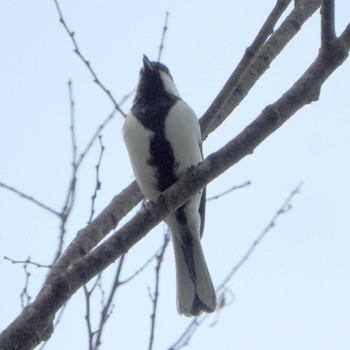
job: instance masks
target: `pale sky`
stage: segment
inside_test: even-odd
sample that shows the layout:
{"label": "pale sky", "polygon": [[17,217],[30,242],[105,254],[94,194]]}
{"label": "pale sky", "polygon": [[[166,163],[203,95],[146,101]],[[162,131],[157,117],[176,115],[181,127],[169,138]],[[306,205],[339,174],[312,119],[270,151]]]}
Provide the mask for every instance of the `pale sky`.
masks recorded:
{"label": "pale sky", "polygon": [[[209,197],[250,180],[250,186],[208,203],[203,246],[214,283],[218,286],[265,227],[285,199],[299,183],[303,182],[302,190],[292,201],[293,209],[281,217],[259,247],[227,286],[234,299],[231,305],[208,319],[192,337],[189,349],[290,350],[346,350],[350,348],[350,228],[349,219],[350,177],[349,154],[350,106],[349,93],[350,61],[348,60],[324,85],[318,102],[303,108],[250,155],[208,186]],[[94,132],[114,107],[104,92],[94,83],[86,67],[73,52],[72,42],[60,23],[54,1],[4,1],[0,2],[0,35],[1,49],[0,119],[2,125],[0,143],[0,180],[58,210],[62,208],[71,170],[70,116],[67,82],[72,78],[75,107],[78,154],[82,151]],[[79,47],[104,84],[118,101],[136,86],[143,53],[154,61],[157,57],[165,12],[171,12],[162,60],[169,68],[181,94],[200,117],[220,90],[264,22],[275,1],[146,1],[62,1],[60,3],[66,22],[75,33]],[[4,260],[3,255],[18,260],[30,259],[45,264],[50,263],[56,248],[59,222],[57,218],[30,202],[0,187],[1,224],[0,239],[0,272],[2,287],[0,330],[4,329],[20,312],[20,297],[25,277],[22,267]],[[218,149],[250,123],[266,105],[275,102],[317,56],[319,45],[319,14],[315,13],[226,122],[210,136],[203,146],[206,155]],[[148,349],[151,306],[148,289],[154,287],[154,262],[146,271],[117,292],[113,314],[109,320],[102,340],[104,349]],[[105,150],[101,166],[102,188],[96,201],[96,212],[101,211],[133,178],[122,136],[123,116],[117,115],[102,134]],[[176,314],[174,261],[172,248],[168,248],[162,270],[154,349],[168,349],[191,321]],[[70,301],[61,321],[45,350],[87,349],[84,300],[81,290]],[[97,142],[78,173],[77,201],[68,224],[67,245],[89,219],[99,147]],[[122,275],[126,279],[162,244],[164,227],[162,223],[128,253]],[[335,1],[338,35],[350,21],[350,2]],[[29,294],[34,298],[47,272],[30,266]],[[117,266],[112,264],[102,278],[107,288]],[[96,297],[93,315],[98,320],[100,300]],[[130,107],[129,101],[123,108],[126,113]],[[209,327],[217,319],[216,326]]]}

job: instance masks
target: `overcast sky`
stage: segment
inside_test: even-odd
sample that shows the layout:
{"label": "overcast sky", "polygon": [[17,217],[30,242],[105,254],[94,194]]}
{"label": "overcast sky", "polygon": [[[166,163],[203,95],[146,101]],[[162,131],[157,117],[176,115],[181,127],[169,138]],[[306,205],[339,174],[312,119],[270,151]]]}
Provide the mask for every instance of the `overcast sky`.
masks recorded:
{"label": "overcast sky", "polygon": [[[209,197],[250,180],[251,185],[208,204],[203,246],[214,283],[219,284],[269,222],[282,203],[299,183],[303,182],[301,192],[292,199],[292,209],[281,217],[259,247],[227,286],[233,302],[218,315],[211,315],[190,341],[190,349],[289,350],[346,350],[350,348],[350,296],[349,152],[350,108],[349,89],[350,63],[349,59],[324,85],[319,101],[302,109],[250,155],[208,186]],[[104,92],[94,83],[86,67],[74,53],[72,43],[60,22],[54,1],[35,1],[1,0],[0,5],[0,81],[0,181],[21,190],[57,210],[62,208],[71,172],[70,114],[67,81],[72,80],[75,106],[78,152],[82,151],[97,128],[114,108]],[[162,60],[169,68],[182,96],[200,117],[220,90],[274,5],[275,1],[252,0],[242,1],[125,1],[61,0],[60,4],[66,21],[75,34],[80,48],[104,84],[119,102],[136,85],[143,53],[153,60],[157,58],[165,12],[171,12]],[[22,267],[5,261],[2,256],[24,261],[28,256],[44,265],[50,263],[56,248],[59,222],[54,215],[0,187],[0,275],[2,280],[0,329],[5,328],[20,312],[20,297],[25,277]],[[300,75],[317,56],[319,45],[319,14],[315,13],[231,116],[203,145],[207,155],[221,147],[255,118],[266,105],[274,102]],[[154,286],[154,262],[145,272],[117,292],[113,316],[109,319],[103,339],[104,349],[146,349],[148,345],[151,309],[148,288]],[[105,149],[100,172],[102,187],[96,202],[96,212],[102,210],[133,178],[122,137],[123,116],[117,114],[101,136]],[[161,278],[159,307],[154,349],[165,349],[172,345],[190,321],[176,313],[173,251],[171,247],[166,253]],[[61,322],[47,346],[46,350],[87,349],[84,301],[82,293],[78,292],[69,303]],[[95,168],[100,150],[97,142],[78,173],[77,201],[68,225],[67,245],[88,220],[95,183]],[[128,253],[122,278],[130,276],[162,244],[164,225],[160,225]],[[350,2],[335,1],[338,35],[350,21]],[[34,298],[47,272],[30,267],[31,276],[29,292]],[[106,288],[117,266],[112,264],[103,278]],[[98,320],[99,298],[93,310],[94,320]],[[122,107],[127,112],[130,107],[129,102]],[[217,319],[216,326],[209,327]]]}

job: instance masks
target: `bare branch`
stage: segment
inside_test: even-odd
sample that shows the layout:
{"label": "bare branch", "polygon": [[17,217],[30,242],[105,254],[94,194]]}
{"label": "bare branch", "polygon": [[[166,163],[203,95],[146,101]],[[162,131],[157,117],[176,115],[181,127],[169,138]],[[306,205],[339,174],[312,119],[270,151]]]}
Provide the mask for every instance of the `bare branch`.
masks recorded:
{"label": "bare branch", "polygon": [[246,182],[240,185],[231,187],[231,188],[221,193],[216,195],[209,198],[207,198],[207,201],[215,200],[220,198],[238,189],[240,189],[248,186],[252,184],[251,183],[250,181],[246,181]]}
{"label": "bare branch", "polygon": [[[244,73],[245,73],[260,49],[267,39],[273,32],[275,26],[278,20],[288,6],[291,0],[279,0],[263,25],[258,34],[249,48],[247,48],[245,53],[241,60],[220,92],[201,119],[202,138],[206,139],[210,132],[214,130],[217,126],[221,124],[223,120],[220,113],[223,105],[227,103],[233,92],[238,86],[238,84]],[[216,125],[213,125],[214,121]]]}
{"label": "bare branch", "polygon": [[[237,272],[247,261],[251,256],[255,250],[263,240],[271,229],[275,227],[276,223],[280,216],[288,212],[291,208],[291,202],[295,195],[299,193],[302,185],[301,182],[288,196],[273,216],[272,218],[265,228],[259,235],[248,249],[244,255],[228,274],[227,276],[216,289],[217,293],[221,294],[219,298],[221,301],[221,305],[219,304],[220,309],[217,310],[219,311],[228,304],[223,301],[225,300],[224,295],[227,289],[226,286],[227,284]],[[200,325],[204,323],[209,316],[208,314],[204,314],[191,321],[177,341],[167,350],[178,350],[187,345],[188,345],[193,335]]]}
{"label": "bare branch", "polygon": [[125,255],[123,255],[120,259],[117,268],[115,278],[106,303],[103,307],[100,318],[100,321],[98,329],[96,332],[96,339],[94,343],[94,349],[98,349],[101,344],[102,335],[104,328],[104,326],[110,314],[110,311],[112,307],[112,302],[118,287],[121,285],[120,281],[121,271],[125,261]]}
{"label": "bare branch", "polygon": [[292,208],[291,203],[294,197],[299,194],[303,183],[299,183],[295,188],[288,196],[286,199],[278,209],[270,221],[265,228],[260,234],[254,241],[240,260],[233,268],[227,276],[216,289],[218,293],[222,292],[226,287],[227,284],[238,271],[246,262],[251,256],[256,249],[270,231],[270,230],[276,226],[277,221],[282,215],[286,213]]}
{"label": "bare branch", "polygon": [[77,42],[75,38],[75,32],[70,30],[63,16],[58,0],[54,0],[59,16],[59,20],[62,24],[67,33],[71,39],[72,42],[74,46],[74,51],[79,57],[86,66],[90,72],[94,79],[94,81],[107,95],[112,102],[114,106],[114,108],[120,112],[125,118],[127,116],[126,115],[120,107],[119,105],[112,95],[111,91],[104,86],[98,77],[96,73],[92,67],[90,63],[84,56],[81,52],[78,46]]}
{"label": "bare branch", "polygon": [[90,223],[92,221],[95,211],[95,201],[97,197],[97,193],[101,188],[101,182],[99,178],[99,172],[102,159],[104,150],[105,148],[102,142],[102,136],[99,136],[100,148],[100,153],[98,161],[96,167],[95,165],[96,173],[96,183],[94,192],[91,198],[92,204],[91,203],[91,208],[90,217],[88,222]]}
{"label": "bare branch", "polygon": [[153,296],[151,295],[150,294],[153,306],[151,317],[151,327],[150,332],[149,345],[148,350],[152,350],[153,346],[155,330],[156,316],[159,294],[159,290],[160,270],[162,265],[163,259],[166,249],[168,246],[170,239],[171,236],[169,230],[168,230],[164,236],[164,242],[159,252],[156,256],[157,262],[155,269],[155,288]]}
{"label": "bare branch", "polygon": [[56,216],[60,217],[60,213],[48,206],[36,199],[31,196],[24,193],[15,188],[4,183],[0,182],[0,187],[2,187],[8,190],[33,203],[51,213],[55,215]]}
{"label": "bare branch", "polygon": [[73,94],[72,80],[68,80],[68,90],[70,113],[70,131],[71,135],[72,157],[72,162],[71,164],[72,168],[71,177],[68,184],[68,189],[60,215],[61,220],[60,227],[60,231],[58,239],[58,245],[57,250],[54,256],[53,264],[58,260],[62,253],[66,231],[66,224],[69,216],[73,208],[75,200],[76,188],[78,166],[77,161],[77,147],[75,131],[75,104]]}
{"label": "bare branch", "polygon": [[323,50],[327,50],[331,48],[336,39],[335,26],[334,1],[335,0],[322,0],[321,13],[321,43]]}
{"label": "bare branch", "polygon": [[26,306],[28,306],[32,298],[29,294],[28,292],[28,288],[30,276],[31,275],[28,270],[28,265],[24,263],[23,267],[25,274],[25,285],[20,295],[21,301],[21,305],[23,310]]}
{"label": "bare branch", "polygon": [[167,25],[169,16],[169,12],[166,12],[164,24],[162,33],[161,40],[159,48],[158,57],[157,59],[160,63],[164,47],[165,37],[168,27]]}
{"label": "bare branch", "polygon": [[72,172],[64,205],[61,212],[61,216],[64,222],[68,217],[73,205],[75,197],[76,181],[77,172],[78,168],[77,161],[77,147],[75,131],[75,104],[73,94],[72,82],[70,79],[68,82],[69,108],[70,106],[70,131],[71,135],[72,157]]}
{"label": "bare branch", "polygon": [[149,259],[146,260],[140,268],[135,271],[132,275],[120,282],[120,284],[125,284],[127,283],[138,275],[143,271],[144,271],[147,266],[154,260],[155,256],[156,255],[152,255]]}
{"label": "bare branch", "polygon": [[32,261],[30,257],[29,257],[25,260],[15,260],[6,256],[4,256],[4,259],[9,261],[14,264],[23,264],[32,265],[39,268],[50,268],[53,266],[51,265],[43,264]]}
{"label": "bare branch", "polygon": [[98,127],[88,143],[87,144],[84,150],[80,155],[77,161],[77,168],[79,168],[79,167],[89,151],[95,142],[98,138],[101,133],[104,129],[114,117],[116,112],[116,110],[113,110],[106,118]]}
{"label": "bare branch", "polygon": [[50,272],[49,280],[60,274],[64,270],[72,263],[83,256],[93,248],[112,230],[117,226],[120,220],[140,202],[143,197],[137,186],[136,182],[133,182],[119,194],[115,196],[106,208],[89,224],[86,227],[79,231],[76,237],[68,247],[63,255]]}

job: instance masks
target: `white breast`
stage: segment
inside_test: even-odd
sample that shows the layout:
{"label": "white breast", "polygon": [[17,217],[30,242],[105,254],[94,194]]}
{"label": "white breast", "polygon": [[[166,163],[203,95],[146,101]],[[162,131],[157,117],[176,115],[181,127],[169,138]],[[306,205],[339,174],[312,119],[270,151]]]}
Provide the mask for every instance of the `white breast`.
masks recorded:
{"label": "white breast", "polygon": [[[175,175],[180,176],[183,170],[202,161],[201,144],[201,137],[200,130],[197,118],[193,110],[183,101],[179,99],[169,111],[168,115],[165,120],[165,137],[170,144],[174,154],[175,162]],[[142,192],[148,200],[155,200],[160,192],[156,189],[157,181],[155,174],[155,168],[151,167],[148,163],[150,156],[150,141],[154,134],[151,130],[145,128],[137,119],[131,111],[125,120],[123,128],[124,139],[136,180]]]}
{"label": "white breast", "polygon": [[165,123],[165,136],[172,147],[178,168],[176,170],[176,174],[179,175],[184,169],[189,167],[192,165],[196,165],[203,160],[201,150],[201,136],[199,124],[196,116],[194,112],[188,104],[181,100],[179,100],[170,110]]}
{"label": "white breast", "polygon": [[160,192],[155,190],[155,186],[156,182],[154,174],[154,170],[147,162],[149,156],[150,140],[154,134],[153,132],[145,128],[137,119],[131,111],[125,119],[123,130],[123,135],[135,177],[141,191],[147,199],[154,200]]}

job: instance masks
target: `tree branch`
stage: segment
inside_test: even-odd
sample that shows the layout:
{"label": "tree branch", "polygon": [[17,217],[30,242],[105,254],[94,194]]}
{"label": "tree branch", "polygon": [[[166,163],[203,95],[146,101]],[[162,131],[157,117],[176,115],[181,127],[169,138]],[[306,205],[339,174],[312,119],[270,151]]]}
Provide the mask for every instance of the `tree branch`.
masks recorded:
{"label": "tree branch", "polygon": [[153,309],[152,307],[151,322],[151,326],[149,343],[148,350],[152,350],[153,348],[155,330],[156,318],[159,294],[159,287],[160,271],[164,256],[166,249],[168,246],[170,239],[171,236],[169,230],[165,233],[164,237],[164,241],[159,253],[156,254],[156,258],[157,262],[155,269],[155,286],[154,295],[150,295],[152,301]]}
{"label": "tree branch", "polygon": [[112,102],[114,106],[114,108],[120,112],[125,118],[127,116],[126,115],[120,107],[119,105],[113,96],[110,90],[105,87],[100,80],[92,67],[90,63],[83,55],[80,50],[78,46],[78,44],[75,38],[75,32],[70,30],[63,16],[58,0],[54,0],[58,14],[59,14],[59,19],[70,38],[74,46],[74,51],[79,57],[86,66],[90,72],[94,79],[94,81],[107,95]]}
{"label": "tree branch", "polygon": [[161,62],[161,58],[163,51],[164,47],[165,37],[168,27],[167,25],[169,16],[169,12],[166,12],[164,24],[161,39],[159,49],[157,61]]}
{"label": "tree branch", "polygon": [[245,97],[253,86],[270,66],[272,62],[280,53],[287,44],[298,32],[306,21],[320,6],[322,0],[301,0],[275,32],[265,41],[271,33],[275,24],[284,10],[286,4],[278,2],[274,9],[260,31],[258,36],[247,50],[241,61],[212,104],[200,120],[203,140],[226,119]]}
{"label": "tree branch", "polygon": [[53,214],[56,216],[60,217],[60,213],[43,203],[29,195],[26,194],[15,188],[4,183],[0,182],[0,187],[2,187],[8,190],[9,191],[14,193],[27,200],[28,200],[33,203],[44,209]]}
{"label": "tree branch", "polygon": [[334,0],[322,0],[321,13],[321,44],[323,49],[327,50],[332,47],[333,44],[336,39],[335,26]]}
{"label": "tree branch", "polygon": [[113,284],[107,300],[107,303],[104,305],[101,313],[99,326],[97,331],[96,332],[96,339],[94,343],[94,349],[98,349],[101,344],[102,335],[104,328],[104,326],[110,314],[110,310],[111,310],[113,299],[117,289],[121,284],[120,279],[122,267],[123,267],[125,259],[125,255],[124,255],[120,258]]}

